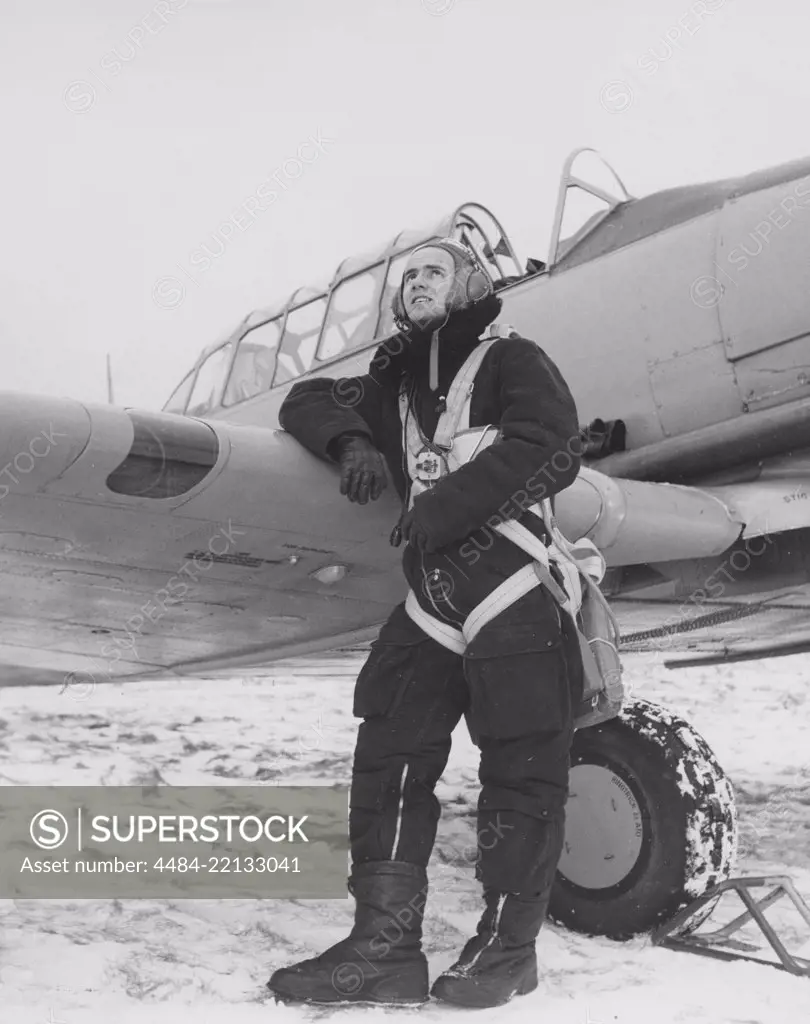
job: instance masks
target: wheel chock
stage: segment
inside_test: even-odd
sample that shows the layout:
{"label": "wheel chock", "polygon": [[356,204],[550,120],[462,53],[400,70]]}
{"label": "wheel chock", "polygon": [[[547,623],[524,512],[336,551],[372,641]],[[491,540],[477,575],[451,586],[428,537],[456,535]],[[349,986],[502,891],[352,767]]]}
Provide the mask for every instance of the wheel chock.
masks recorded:
{"label": "wheel chock", "polygon": [[[657,946],[727,960],[742,959],[778,968],[792,974],[810,977],[810,959],[788,953],[763,911],[787,895],[810,929],[810,908],[796,890],[788,876],[734,877],[722,882],[679,912],[669,921],[655,929],[651,935],[652,943]],[[736,892],[746,908],[745,912],[714,932],[685,934],[685,927],[696,913],[728,891]],[[733,934],[751,920],[755,921],[779,959],[779,963],[746,954],[759,952],[762,948],[750,942],[733,938]],[[775,887],[758,901],[754,899],[749,890],[767,886]]]}

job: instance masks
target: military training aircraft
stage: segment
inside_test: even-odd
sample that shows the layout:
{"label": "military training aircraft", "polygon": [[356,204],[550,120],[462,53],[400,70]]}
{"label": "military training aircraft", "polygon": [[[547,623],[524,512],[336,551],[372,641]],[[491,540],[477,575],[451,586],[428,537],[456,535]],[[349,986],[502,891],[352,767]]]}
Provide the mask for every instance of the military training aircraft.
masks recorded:
{"label": "military training aircraft", "polygon": [[[55,683],[79,689],[114,680],[231,674],[297,655],[369,640],[407,590],[389,536],[400,506],[390,487],[378,502],[358,508],[339,495],[336,467],[320,461],[278,428],[278,409],[292,383],[308,375],[342,378],[365,373],[376,346],[396,333],[389,306],[411,249],[431,239],[453,234],[474,248],[504,300],[500,321],[543,346],[569,381],[580,415],[587,459],[575,483],[555,498],[556,519],[570,540],[587,535],[602,551],[609,567],[602,587],[622,625],[622,652],[660,653],[667,665],[704,664],[810,650],[810,309],[803,275],[810,256],[810,159],[719,182],[680,187],[635,199],[593,151],[578,150],[565,161],[547,256],[522,262],[503,226],[489,210],[470,201],[424,230],[402,232],[381,249],[341,262],[329,283],[301,288],[280,302],[249,314],[235,330],[205,349],[159,413],[7,392],[0,407],[0,594],[2,685]],[[552,914],[571,928],[617,936],[647,930],[730,874],[736,833],[732,790],[707,746],[683,719],[643,701],[632,701],[619,718],[576,734],[567,838]],[[592,177],[575,173],[584,160],[595,161]]]}

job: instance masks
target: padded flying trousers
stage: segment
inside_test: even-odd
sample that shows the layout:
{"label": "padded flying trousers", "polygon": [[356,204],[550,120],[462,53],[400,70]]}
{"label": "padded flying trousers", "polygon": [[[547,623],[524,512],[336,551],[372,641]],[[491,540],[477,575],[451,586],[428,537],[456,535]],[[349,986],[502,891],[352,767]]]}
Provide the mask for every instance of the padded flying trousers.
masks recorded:
{"label": "padded flying trousers", "polygon": [[477,852],[474,858],[476,875],[486,888],[528,896],[542,894],[559,858],[567,795],[574,712],[582,696],[582,665],[574,626],[541,586],[517,602],[481,630],[462,657],[429,638],[398,605],[383,627],[356,681],[353,714],[361,718],[354,757],[350,806],[350,839],[353,864],[383,860],[404,861],[426,867],[433,848],[441,808],[433,791],[450,754],[452,732],[463,714],[480,753]]}

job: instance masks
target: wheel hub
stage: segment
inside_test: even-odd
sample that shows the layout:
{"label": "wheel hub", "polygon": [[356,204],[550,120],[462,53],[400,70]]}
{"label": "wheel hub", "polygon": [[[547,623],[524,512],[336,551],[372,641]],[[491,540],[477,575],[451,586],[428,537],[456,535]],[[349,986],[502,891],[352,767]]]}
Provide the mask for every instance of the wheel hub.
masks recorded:
{"label": "wheel hub", "polygon": [[559,863],[559,872],[572,883],[585,889],[598,890],[614,887],[628,876],[637,862],[643,841],[643,819],[640,806],[626,781],[609,768],[592,764],[581,764],[573,767],[570,773],[570,794],[566,809],[566,827],[564,851]]}

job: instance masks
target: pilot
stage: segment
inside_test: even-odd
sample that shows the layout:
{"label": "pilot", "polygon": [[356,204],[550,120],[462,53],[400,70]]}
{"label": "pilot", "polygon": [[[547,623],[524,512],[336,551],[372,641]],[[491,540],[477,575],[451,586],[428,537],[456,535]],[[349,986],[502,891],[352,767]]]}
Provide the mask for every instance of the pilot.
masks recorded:
{"label": "pilot", "polygon": [[[582,694],[582,665],[574,626],[544,586],[537,586],[493,618],[460,654],[432,637],[400,603],[382,628],[356,681],[353,711],[360,722],[353,762],[350,804],[351,889],[356,914],[350,935],[316,957],[275,971],[267,985],[279,998],[313,1002],[362,1001],[414,1004],[433,997],[466,1007],[492,1007],[537,988],[536,938],[545,917],[563,843],[573,714]],[[350,380],[308,379],[293,386],[280,409],[280,424],[311,452],[340,465],[341,493],[361,505],[380,496],[387,484],[386,465],[404,510],[392,542],[404,540],[402,571],[422,611],[458,630],[472,609],[531,559],[521,548],[484,526],[494,513],[513,518],[545,542],[543,522],[526,510],[527,482],[542,475],[547,496],[569,487],[579,471],[578,420],[574,400],[558,368],[539,346],[508,329],[490,328],[496,337],[475,375],[469,409],[469,428],[496,425],[499,440],[454,471],[442,475],[430,444],[454,377],[500,311],[501,302],[473,252],[449,237],[413,250],[393,303],[399,333],[378,348],[367,374]],[[482,884],[483,910],[476,932],[429,990],[427,962],[420,943],[428,887],[427,872],[441,810],[434,790],[449,757],[451,734],[463,715],[480,753],[477,841],[474,845],[475,876]],[[413,417],[425,443],[418,485],[403,445],[403,417]]]}

